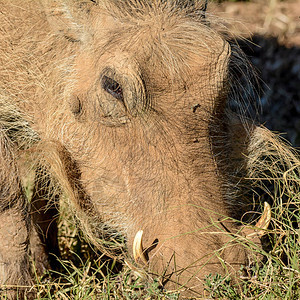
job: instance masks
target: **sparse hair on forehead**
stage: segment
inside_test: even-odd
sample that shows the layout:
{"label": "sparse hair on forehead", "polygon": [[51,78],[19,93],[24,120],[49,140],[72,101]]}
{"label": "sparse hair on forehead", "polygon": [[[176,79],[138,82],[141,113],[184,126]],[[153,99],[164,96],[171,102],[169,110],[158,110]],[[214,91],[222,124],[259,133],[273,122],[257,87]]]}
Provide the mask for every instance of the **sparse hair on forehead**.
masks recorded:
{"label": "sparse hair on forehead", "polygon": [[138,49],[141,49],[141,42],[144,49],[150,48],[154,56],[158,56],[160,62],[165,62],[166,70],[172,68],[172,73],[180,71],[178,67],[182,64],[186,66],[188,56],[202,56],[204,60],[208,60],[210,55],[219,55],[225,46],[225,39],[210,24],[204,16],[206,5],[206,1],[160,0],[151,1],[149,0],[105,0],[93,2],[103,11],[113,17],[116,21],[121,23],[114,32],[113,28],[110,29],[110,39],[105,46],[100,50],[103,52],[109,52],[108,48],[116,46],[122,48],[129,47],[132,54],[132,47],[136,44]]}
{"label": "sparse hair on forehead", "polygon": [[125,0],[121,1],[117,0],[106,0],[102,1],[98,0],[94,0],[93,2],[99,5],[103,5],[107,8],[113,9],[117,14],[116,9],[123,17],[127,16],[127,17],[131,16],[135,18],[149,13],[150,12],[157,12],[155,13],[166,11],[172,12],[178,15],[178,12],[182,12],[183,14],[188,15],[195,18],[203,18],[206,8],[207,4],[207,0],[185,0],[187,1],[179,0]]}
{"label": "sparse hair on forehead", "polygon": [[157,22],[157,20],[177,20],[175,21],[185,20],[194,21],[198,26],[201,24],[209,24],[205,18],[206,0],[189,0],[185,1],[179,0],[126,0],[122,1],[116,0],[94,0],[94,4],[100,8],[102,12],[104,11],[123,23],[131,24],[137,26],[141,24]]}

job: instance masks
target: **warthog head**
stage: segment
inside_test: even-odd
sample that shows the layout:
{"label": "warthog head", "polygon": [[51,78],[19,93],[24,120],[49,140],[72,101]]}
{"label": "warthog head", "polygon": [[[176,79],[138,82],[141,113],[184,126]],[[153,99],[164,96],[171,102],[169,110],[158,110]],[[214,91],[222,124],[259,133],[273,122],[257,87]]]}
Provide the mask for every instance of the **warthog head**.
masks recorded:
{"label": "warthog head", "polygon": [[[217,30],[214,22],[205,16],[204,1],[154,0],[44,1],[42,6],[46,14],[30,9],[34,2],[21,12],[30,11],[27,17],[20,18],[29,29],[28,40],[18,39],[28,51],[27,60],[22,61],[23,72],[17,83],[30,76],[31,86],[15,87],[15,94],[26,99],[23,109],[32,115],[33,125],[43,141],[52,139],[60,144],[61,163],[56,169],[57,177],[78,206],[78,216],[82,219],[91,238],[109,236],[118,239],[119,234],[125,238],[128,251],[127,263],[133,266],[133,255],[138,264],[160,275],[165,274],[164,280],[199,290],[206,274],[239,269],[241,264],[247,263],[247,251],[240,243],[236,243],[236,235],[240,230],[249,234],[249,230],[230,218],[246,221],[251,218],[242,218],[246,212],[252,209],[253,196],[241,189],[247,175],[247,156],[256,149],[253,140],[260,130],[250,123],[242,122],[229,109],[230,102],[241,103],[239,89],[243,61],[238,52]],[[17,55],[25,55],[24,47]],[[261,220],[258,227],[265,227]],[[49,163],[59,162],[58,158]]]}
{"label": "warthog head", "polygon": [[[62,6],[54,2],[45,4],[49,22],[53,29],[65,37],[74,49],[72,85],[67,98],[69,115],[66,129],[68,142],[63,143],[78,167],[80,182],[90,206],[89,214],[99,216],[106,228],[121,233],[126,237],[129,254],[133,254],[137,262],[146,266],[154,273],[166,274],[166,278],[181,285],[201,285],[204,275],[213,272],[222,272],[222,263],[230,271],[247,262],[247,253],[243,247],[231,241],[241,227],[227,217],[241,217],[250,206],[250,200],[238,193],[236,174],[243,173],[245,163],[242,152],[247,153],[247,132],[234,117],[228,114],[228,98],[234,84],[230,66],[233,57],[231,45],[206,21],[203,3],[196,1],[137,1],[93,1],[70,6]],[[97,223],[92,231],[102,230],[103,226]]]}

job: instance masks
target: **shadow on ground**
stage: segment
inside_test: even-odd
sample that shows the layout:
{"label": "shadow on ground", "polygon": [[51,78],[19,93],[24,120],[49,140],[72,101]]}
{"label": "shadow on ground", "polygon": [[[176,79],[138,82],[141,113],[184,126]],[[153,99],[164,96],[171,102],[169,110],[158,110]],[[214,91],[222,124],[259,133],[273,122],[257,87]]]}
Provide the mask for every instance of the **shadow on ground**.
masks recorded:
{"label": "shadow on ground", "polygon": [[292,143],[293,146],[300,147],[300,48],[296,46],[288,47],[281,45],[276,37],[266,37],[259,35],[254,35],[250,40],[237,40],[240,46],[255,67],[259,76],[262,80],[260,83],[262,91],[260,97],[260,102],[261,110],[258,117],[260,123],[262,123],[268,128],[274,131],[282,133],[282,136]]}

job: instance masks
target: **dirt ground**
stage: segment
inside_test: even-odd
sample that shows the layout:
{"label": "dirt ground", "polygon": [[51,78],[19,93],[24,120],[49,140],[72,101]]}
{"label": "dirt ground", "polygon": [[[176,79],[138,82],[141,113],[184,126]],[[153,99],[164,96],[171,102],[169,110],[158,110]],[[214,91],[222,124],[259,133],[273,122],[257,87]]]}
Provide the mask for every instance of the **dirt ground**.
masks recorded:
{"label": "dirt ground", "polygon": [[259,75],[262,79],[261,85],[263,92],[260,97],[260,102],[262,111],[259,115],[259,121],[272,130],[283,133],[283,137],[287,139],[295,146],[300,147],[300,0],[285,1],[273,0],[259,0],[261,1],[239,2],[225,2],[220,4],[210,3],[208,10],[212,14],[217,15],[228,20],[232,32],[245,38],[249,41],[239,39],[240,45],[257,69]]}

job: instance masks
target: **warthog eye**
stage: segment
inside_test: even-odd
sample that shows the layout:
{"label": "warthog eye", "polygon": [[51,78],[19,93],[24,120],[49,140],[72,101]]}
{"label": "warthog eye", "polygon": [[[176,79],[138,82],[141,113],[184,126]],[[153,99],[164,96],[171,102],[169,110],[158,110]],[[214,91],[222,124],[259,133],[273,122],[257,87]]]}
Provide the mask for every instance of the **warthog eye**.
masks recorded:
{"label": "warthog eye", "polygon": [[101,83],[103,89],[108,93],[118,100],[123,102],[124,101],[123,90],[120,84],[111,78],[108,77],[104,75],[102,78]]}

